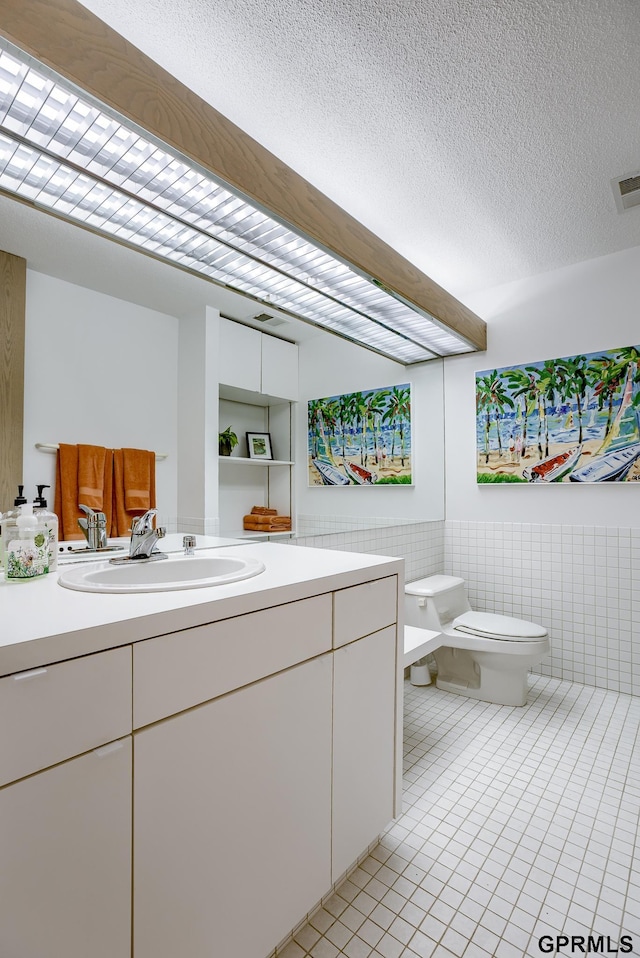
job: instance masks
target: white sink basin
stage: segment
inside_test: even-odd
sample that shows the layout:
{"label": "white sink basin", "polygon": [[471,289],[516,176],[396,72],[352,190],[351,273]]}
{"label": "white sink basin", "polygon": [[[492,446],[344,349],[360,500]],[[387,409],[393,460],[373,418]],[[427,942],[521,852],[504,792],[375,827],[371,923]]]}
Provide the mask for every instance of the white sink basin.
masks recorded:
{"label": "white sink basin", "polygon": [[227,584],[261,574],[265,569],[264,563],[256,559],[225,556],[182,555],[151,561],[134,561],[118,565],[105,563],[98,565],[74,567],[63,572],[58,579],[60,586],[79,591],[106,593],[132,593],[168,591],[209,587]]}

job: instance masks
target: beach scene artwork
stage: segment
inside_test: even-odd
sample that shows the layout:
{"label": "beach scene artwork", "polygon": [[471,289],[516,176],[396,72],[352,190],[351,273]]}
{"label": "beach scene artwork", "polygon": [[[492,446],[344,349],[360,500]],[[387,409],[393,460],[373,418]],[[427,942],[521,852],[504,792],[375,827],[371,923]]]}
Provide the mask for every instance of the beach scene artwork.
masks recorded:
{"label": "beach scene artwork", "polygon": [[563,483],[640,482],[640,346],[636,345],[484,371],[476,373],[477,483]]}
{"label": "beach scene artwork", "polygon": [[351,486],[412,485],[411,448],[411,392],[410,383],[358,392],[354,392],[308,401],[308,481],[310,486]]}

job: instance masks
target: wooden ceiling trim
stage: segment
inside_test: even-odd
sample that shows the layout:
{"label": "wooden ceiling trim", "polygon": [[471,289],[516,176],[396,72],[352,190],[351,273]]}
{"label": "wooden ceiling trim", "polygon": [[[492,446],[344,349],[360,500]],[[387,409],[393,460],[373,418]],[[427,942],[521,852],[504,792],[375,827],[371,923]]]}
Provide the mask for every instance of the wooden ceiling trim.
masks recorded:
{"label": "wooden ceiling trim", "polygon": [[26,265],[25,259],[0,250],[0,503],[5,503],[8,507],[15,497],[17,485],[23,482],[24,355],[25,351]]}
{"label": "wooden ceiling trim", "polygon": [[363,273],[374,278],[414,306],[425,311],[480,350],[486,349],[486,324],[479,317],[318,190],[75,0],[3,0],[0,10],[0,34],[119,113],[128,118],[207,169],[264,208]]}

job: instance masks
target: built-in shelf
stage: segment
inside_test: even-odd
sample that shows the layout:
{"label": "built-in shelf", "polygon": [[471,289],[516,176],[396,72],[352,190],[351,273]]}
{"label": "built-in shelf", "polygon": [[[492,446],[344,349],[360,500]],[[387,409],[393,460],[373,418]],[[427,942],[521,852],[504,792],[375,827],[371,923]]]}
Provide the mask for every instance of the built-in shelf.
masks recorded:
{"label": "built-in shelf", "polygon": [[294,465],[293,461],[260,459],[252,459],[247,457],[233,456],[219,456],[219,462],[224,463],[231,463],[258,466],[290,466]]}
{"label": "built-in shelf", "polygon": [[[230,456],[218,456],[218,468],[220,531],[222,535],[256,541],[292,535],[292,531],[284,530],[275,532],[259,529],[234,531],[243,526],[243,516],[248,515],[256,505],[276,510],[280,516],[291,516],[294,511],[293,490],[295,464],[291,459],[294,447],[292,435],[292,402],[283,398],[273,404],[265,394],[237,390],[229,386],[220,386],[218,417],[220,429],[230,427],[239,438],[239,445]],[[268,434],[271,440],[270,448],[273,455],[290,458],[251,458],[245,436],[249,433]]]}

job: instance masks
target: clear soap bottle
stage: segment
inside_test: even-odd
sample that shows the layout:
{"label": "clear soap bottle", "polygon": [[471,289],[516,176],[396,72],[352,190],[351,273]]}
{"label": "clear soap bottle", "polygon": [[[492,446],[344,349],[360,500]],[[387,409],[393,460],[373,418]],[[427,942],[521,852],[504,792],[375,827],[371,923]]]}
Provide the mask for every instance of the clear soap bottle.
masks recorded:
{"label": "clear soap bottle", "polygon": [[57,569],[58,547],[58,518],[56,514],[48,510],[47,501],[43,496],[43,490],[51,487],[49,485],[41,484],[37,486],[37,496],[34,500],[33,505],[33,511],[40,522],[44,524],[48,543],[49,557],[49,571],[54,571]]}
{"label": "clear soap bottle", "polygon": [[5,524],[3,536],[5,547],[4,553],[5,575],[6,581],[15,581],[33,579],[49,572],[49,556],[48,539],[45,526],[34,513],[32,503],[20,504],[18,517],[9,519]]}
{"label": "clear soap bottle", "polygon": [[14,507],[3,514],[0,514],[0,562],[4,563],[4,558],[5,552],[3,544],[3,529],[11,520],[15,520],[20,513],[20,506],[27,503],[27,499],[23,495],[24,485],[18,485],[18,494],[14,501]]}

